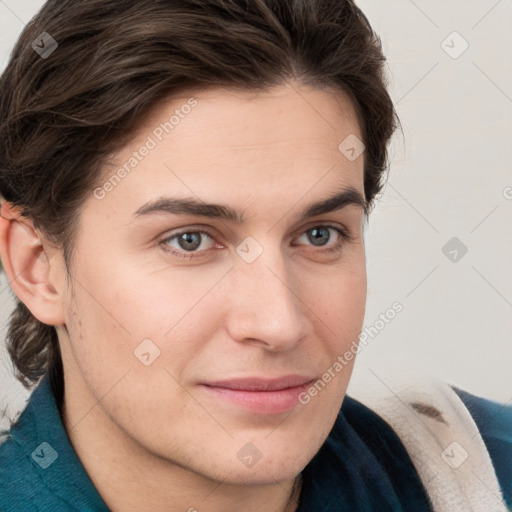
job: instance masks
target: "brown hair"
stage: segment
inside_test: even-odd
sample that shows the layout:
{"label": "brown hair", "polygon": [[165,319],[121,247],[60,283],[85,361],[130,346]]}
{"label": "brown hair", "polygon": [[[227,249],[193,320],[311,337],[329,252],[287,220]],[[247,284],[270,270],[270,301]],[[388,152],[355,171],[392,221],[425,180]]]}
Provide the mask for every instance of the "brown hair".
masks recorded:
{"label": "brown hair", "polygon": [[[159,102],[178,92],[194,87],[209,88],[217,86],[261,90],[293,78],[306,85],[332,87],[349,95],[358,114],[366,148],[364,155],[364,188],[368,208],[381,190],[388,162],[387,145],[399,121],[386,88],[383,55],[380,40],[361,11],[351,0],[50,0],[25,28],[0,79],[0,194],[16,206],[51,240],[62,247],[67,269],[71,268],[73,241],[78,231],[81,205],[97,183],[107,156],[127,143],[146,113]],[[34,318],[19,299],[10,320],[7,336],[8,350],[20,380],[28,389],[50,368],[52,375],[62,375],[62,366],[56,329]],[[43,32],[49,34],[58,45],[50,55],[39,55],[37,48],[52,48]]]}

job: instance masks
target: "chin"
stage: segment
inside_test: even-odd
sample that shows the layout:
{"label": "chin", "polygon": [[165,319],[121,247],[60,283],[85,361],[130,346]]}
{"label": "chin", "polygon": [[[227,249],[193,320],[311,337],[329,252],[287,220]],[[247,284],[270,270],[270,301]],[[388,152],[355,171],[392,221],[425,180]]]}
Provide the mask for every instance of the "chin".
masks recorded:
{"label": "chin", "polygon": [[283,468],[282,464],[278,463],[276,469],[276,464],[264,464],[261,460],[258,465],[251,468],[233,470],[231,467],[231,472],[227,477],[221,478],[223,483],[232,485],[255,486],[275,485],[278,483],[283,483],[295,479],[299,473],[303,470],[304,465],[298,465],[288,466]]}
{"label": "chin", "polygon": [[273,450],[269,450],[258,460],[249,461],[247,466],[237,458],[234,464],[232,459],[225,462],[228,475],[223,481],[236,485],[271,485],[292,480],[300,473],[313,457],[314,453],[305,453],[302,451],[297,452],[298,445],[294,443],[294,445],[289,447],[283,446],[280,451]]}

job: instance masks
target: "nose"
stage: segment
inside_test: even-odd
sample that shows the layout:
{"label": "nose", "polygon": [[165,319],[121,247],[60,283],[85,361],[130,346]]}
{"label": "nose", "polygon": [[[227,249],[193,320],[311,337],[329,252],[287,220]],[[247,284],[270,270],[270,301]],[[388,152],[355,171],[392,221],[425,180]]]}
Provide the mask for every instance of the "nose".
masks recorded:
{"label": "nose", "polygon": [[230,306],[227,313],[226,326],[232,339],[242,343],[259,344],[266,349],[278,352],[293,349],[307,334],[310,323],[306,315],[307,307],[304,299],[300,297],[300,284],[279,248],[273,247],[266,247],[261,255],[250,264],[239,258],[230,274]]}

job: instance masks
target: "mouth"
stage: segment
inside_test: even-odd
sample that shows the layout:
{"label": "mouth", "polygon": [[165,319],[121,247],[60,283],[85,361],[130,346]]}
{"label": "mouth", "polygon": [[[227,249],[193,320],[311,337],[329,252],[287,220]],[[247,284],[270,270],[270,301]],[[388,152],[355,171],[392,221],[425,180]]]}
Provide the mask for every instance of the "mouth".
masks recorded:
{"label": "mouth", "polygon": [[281,377],[269,379],[257,377],[253,378],[235,379],[201,383],[200,387],[212,398],[236,407],[243,408],[261,414],[280,414],[291,410],[300,403],[298,399],[299,395],[308,389],[315,379],[310,377],[297,375],[290,375]]}

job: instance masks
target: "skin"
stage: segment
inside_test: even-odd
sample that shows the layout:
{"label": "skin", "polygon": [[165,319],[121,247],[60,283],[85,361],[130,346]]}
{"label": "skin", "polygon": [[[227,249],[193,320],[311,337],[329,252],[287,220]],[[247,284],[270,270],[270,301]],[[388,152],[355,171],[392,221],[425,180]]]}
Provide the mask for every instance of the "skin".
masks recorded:
{"label": "skin", "polygon": [[[214,89],[193,93],[198,105],[117,185],[100,200],[91,193],[83,206],[70,276],[66,274],[61,248],[53,247],[38,230],[5,202],[2,217],[0,224],[0,252],[14,291],[38,319],[56,327],[63,357],[65,390],[62,418],[68,435],[89,476],[111,511],[156,511],[236,512],[243,502],[245,511],[295,511],[297,496],[290,496],[294,481],[321,447],[334,423],[349,382],[355,358],[311,401],[279,414],[259,414],[208,394],[199,382],[239,377],[278,377],[289,373],[320,377],[348,349],[362,329],[366,298],[366,269],[363,234],[363,209],[355,204],[298,222],[299,213],[307,206],[351,185],[363,195],[363,156],[350,162],[337,147],[351,133],[363,139],[350,101],[338,91],[314,89],[292,82],[261,93]],[[161,213],[135,217],[134,212],[147,202],[164,195],[199,198],[202,202],[226,204],[248,217],[243,225],[207,217]],[[170,99],[149,115],[131,142],[114,156],[103,177],[107,180],[173,111],[192,95]],[[212,236],[204,236],[194,258],[175,256],[163,248],[187,254],[177,239],[161,243],[175,233],[209,228]],[[345,241],[332,229],[324,247],[315,245],[308,236],[314,226],[327,224],[347,229],[352,239]],[[161,354],[147,367],[133,354],[144,338],[157,345]],[[264,250],[252,263],[247,263],[235,250],[250,235]],[[255,445],[263,457],[251,468],[242,464],[236,453],[249,442]],[[341,240],[341,249],[327,254],[325,249],[336,247]]]}

